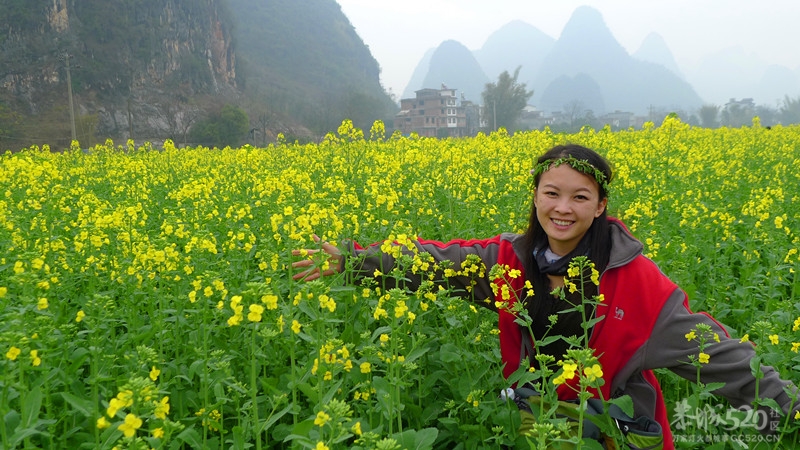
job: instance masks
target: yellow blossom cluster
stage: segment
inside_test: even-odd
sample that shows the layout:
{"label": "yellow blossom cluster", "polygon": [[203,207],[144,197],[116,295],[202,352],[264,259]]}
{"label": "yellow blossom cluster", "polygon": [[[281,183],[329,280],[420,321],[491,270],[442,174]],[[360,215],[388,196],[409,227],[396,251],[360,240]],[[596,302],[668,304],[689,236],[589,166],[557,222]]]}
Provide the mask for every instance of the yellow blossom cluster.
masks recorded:
{"label": "yellow blossom cluster", "polygon": [[[357,384],[383,371],[383,363],[422,364],[432,325],[449,339],[466,336],[471,346],[493,348],[498,330],[479,329],[481,306],[449,301],[454,293],[445,286],[456,276],[467,285],[486,279],[494,291],[484,306],[507,310],[534,292],[531,283],[514,293],[523,273],[508,266],[495,273],[474,257],[441,266],[430,255],[418,252],[417,239],[485,238],[526,229],[532,193],[529,170],[545,149],[568,141],[596,149],[611,160],[616,176],[610,185],[609,214],[622,219],[662,270],[692,295],[693,306],[707,310],[727,324],[758,337],[760,350],[784,357],[785,368],[795,366],[800,338],[790,334],[800,266],[800,177],[800,128],[791,126],[702,129],[669,117],[662,123],[619,132],[587,129],[572,136],[545,131],[482,134],[470,139],[431,139],[395,134],[388,138],[379,124],[367,136],[348,122],[316,144],[292,143],[282,139],[263,148],[162,147],[105,144],[59,152],[37,148],[1,155],[0,170],[0,343],[9,373],[41,386],[51,355],[79,355],[91,348],[91,360],[111,380],[145,369],[147,382],[159,381],[169,369],[157,361],[169,360],[176,367],[190,367],[217,351],[225,354],[224,363],[204,365],[209,376],[186,379],[179,398],[200,398],[210,387],[194,382],[247,372],[252,361],[231,349],[266,346],[284,360],[295,358],[296,367],[312,367],[319,380],[346,373],[341,395],[372,401],[378,396],[373,386]],[[312,289],[299,288],[290,278],[291,249],[313,248],[315,232],[326,242],[374,243],[394,258],[407,258],[403,273],[373,273],[376,283],[341,290],[341,277],[327,277]],[[138,404],[139,389],[122,388],[109,402],[98,428],[117,426],[123,435],[137,436],[150,420],[169,412],[167,395],[152,393]],[[558,380],[602,378],[600,366],[575,361],[562,364]],[[159,360],[140,362],[120,349],[135,348],[144,338],[158,340]],[[380,281],[393,276],[402,281],[407,271],[426,282],[417,292],[390,289]],[[203,427],[220,431],[224,407],[197,412]],[[50,386],[79,386],[90,381],[84,372],[58,374]],[[764,309],[783,321],[756,331],[751,326]],[[715,352],[697,349],[695,364],[707,365]],[[275,375],[267,361],[255,361],[265,380]],[[277,281],[259,291],[248,286],[271,278]],[[118,389],[97,376],[101,393]],[[36,331],[43,337],[33,343],[21,339]],[[352,317],[366,317],[354,331]],[[703,334],[687,329],[690,342]],[[587,278],[598,284],[600,273],[592,272]],[[375,354],[362,354],[364,346],[374,346]],[[241,333],[246,322],[255,333]],[[267,397],[257,384],[258,399]],[[473,326],[466,334],[456,326]],[[716,337],[703,335],[711,346]],[[800,330],[800,317],[791,329]]]}

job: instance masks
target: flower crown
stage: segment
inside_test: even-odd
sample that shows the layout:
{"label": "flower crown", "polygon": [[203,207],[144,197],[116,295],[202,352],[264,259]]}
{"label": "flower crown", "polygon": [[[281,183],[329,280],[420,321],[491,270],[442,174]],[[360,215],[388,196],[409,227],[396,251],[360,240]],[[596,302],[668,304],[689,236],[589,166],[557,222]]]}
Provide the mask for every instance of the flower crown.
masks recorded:
{"label": "flower crown", "polygon": [[576,158],[572,156],[568,156],[555,159],[548,159],[536,165],[530,172],[536,178],[549,169],[557,167],[563,164],[567,164],[574,169],[589,176],[594,178],[606,194],[609,192],[608,185],[608,180],[607,175],[591,164],[586,160]]}

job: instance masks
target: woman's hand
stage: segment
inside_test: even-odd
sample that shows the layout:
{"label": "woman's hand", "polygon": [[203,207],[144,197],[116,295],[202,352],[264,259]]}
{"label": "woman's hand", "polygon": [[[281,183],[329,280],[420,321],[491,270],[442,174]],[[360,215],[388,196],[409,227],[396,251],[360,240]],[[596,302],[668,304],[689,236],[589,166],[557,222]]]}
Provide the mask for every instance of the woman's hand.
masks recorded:
{"label": "woman's hand", "polygon": [[[293,275],[294,280],[312,281],[323,276],[329,276],[340,272],[340,263],[342,255],[339,249],[330,243],[324,242],[321,245],[321,251],[327,254],[327,259],[321,262],[319,257],[315,257],[291,263],[293,268],[306,269]],[[313,255],[320,252],[320,249],[305,249],[301,250],[292,250],[292,256],[304,256]],[[320,239],[317,235],[313,235],[314,242],[320,243]]]}

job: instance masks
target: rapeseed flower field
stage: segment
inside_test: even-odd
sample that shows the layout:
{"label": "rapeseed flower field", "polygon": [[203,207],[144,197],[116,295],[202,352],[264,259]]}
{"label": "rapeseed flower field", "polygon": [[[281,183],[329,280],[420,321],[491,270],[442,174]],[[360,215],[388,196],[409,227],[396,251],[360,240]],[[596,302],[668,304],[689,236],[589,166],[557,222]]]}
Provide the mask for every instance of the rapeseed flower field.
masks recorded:
{"label": "rapeseed flower field", "polygon": [[[555,144],[573,142],[601,151],[614,165],[608,213],[622,219],[645,245],[645,253],[689,294],[693,310],[709,311],[738,338],[755,342],[760,363],[775,366],[783,377],[800,383],[800,128],[783,126],[706,129],[691,127],[670,116],[661,126],[617,132],[586,129],[573,135],[539,131],[442,140],[386,134],[378,121],[366,134],[348,122],[316,144],[277,143],[265,148],[156,148],[109,142],[82,152],[77,146],[60,154],[36,147],[0,156],[0,416],[0,448],[315,448],[494,448],[513,444],[520,417],[516,407],[497,395],[509,385],[501,373],[495,315],[459,297],[445,286],[423,283],[419,290],[383,289],[380,283],[345,284],[343,275],[306,283],[292,280],[292,249],[314,248],[313,233],[336,245],[349,238],[361,243],[410,244],[413,239],[483,238],[526,228],[532,192],[529,171],[537,157]],[[678,420],[689,405],[696,413],[725,403],[702,387],[666,372],[659,374],[670,412]],[[592,355],[565,362],[555,381],[581,376],[593,383],[603,372]],[[424,274],[439,270],[485,276],[491,267],[443,267],[419,254],[407,261],[408,270]],[[708,436],[725,432],[743,436],[750,447],[761,437],[753,427],[690,423]],[[701,371],[715,337],[687,329],[687,339],[699,341],[698,354],[686,358]],[[779,445],[794,449],[797,417],[781,421]],[[709,442],[675,442],[682,448],[705,448]]]}

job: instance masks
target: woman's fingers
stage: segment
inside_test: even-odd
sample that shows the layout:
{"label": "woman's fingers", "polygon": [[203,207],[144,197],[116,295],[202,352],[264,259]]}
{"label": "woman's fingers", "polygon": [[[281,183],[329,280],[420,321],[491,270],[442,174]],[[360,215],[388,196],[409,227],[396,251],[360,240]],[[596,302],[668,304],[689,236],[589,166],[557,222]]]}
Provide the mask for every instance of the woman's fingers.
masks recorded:
{"label": "woman's fingers", "polygon": [[[329,268],[323,271],[317,266],[318,262],[311,258],[291,263],[293,268],[308,269],[293,275],[292,278],[295,280],[312,281],[321,277],[333,275],[339,272],[339,266],[341,255],[340,250],[335,246],[327,242],[323,242],[315,233],[312,237],[316,243],[321,243],[321,251],[328,255],[328,264],[326,264]],[[320,249],[301,249],[299,250],[292,250],[291,254],[294,256],[309,256],[318,253]]]}
{"label": "woman's fingers", "polygon": [[318,267],[310,270],[304,271],[293,275],[293,280],[312,281],[320,277]]}

